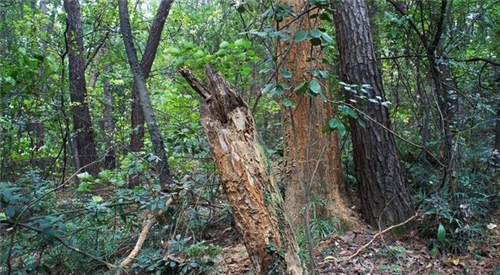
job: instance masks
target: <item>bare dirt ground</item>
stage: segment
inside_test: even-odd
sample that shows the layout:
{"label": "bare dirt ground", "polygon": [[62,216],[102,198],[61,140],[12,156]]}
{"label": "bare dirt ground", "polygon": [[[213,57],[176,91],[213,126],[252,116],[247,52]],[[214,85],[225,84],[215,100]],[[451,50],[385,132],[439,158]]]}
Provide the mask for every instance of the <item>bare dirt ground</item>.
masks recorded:
{"label": "bare dirt ground", "polygon": [[[319,274],[361,274],[365,275],[376,274],[471,274],[476,275],[487,274],[500,275],[500,225],[488,231],[489,239],[466,248],[467,253],[460,255],[454,255],[439,253],[433,257],[427,241],[418,237],[415,233],[404,239],[397,239],[388,234],[378,238],[369,246],[353,258],[349,259],[358,249],[370,241],[376,233],[368,230],[350,231],[341,236],[333,236],[320,242],[315,249],[315,263]],[[234,275],[239,274],[253,274],[251,264],[244,246],[239,240],[233,238],[233,242],[226,242],[223,248],[222,254],[217,264],[221,267],[224,274]],[[496,212],[491,221],[500,224],[500,211]]]}

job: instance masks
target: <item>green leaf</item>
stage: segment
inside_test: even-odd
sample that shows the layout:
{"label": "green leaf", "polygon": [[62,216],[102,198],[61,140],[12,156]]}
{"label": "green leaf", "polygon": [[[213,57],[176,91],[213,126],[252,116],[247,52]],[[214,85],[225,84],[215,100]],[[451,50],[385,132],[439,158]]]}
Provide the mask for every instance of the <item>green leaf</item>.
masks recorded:
{"label": "green leaf", "polygon": [[282,95],[284,92],[284,88],[281,84],[277,84],[273,90],[271,90],[270,95],[274,97],[278,97]]}
{"label": "green leaf", "polygon": [[292,99],[287,98],[283,98],[282,100],[282,104],[287,107],[292,107],[292,108],[296,107],[296,103],[291,100]]}
{"label": "green leaf", "polygon": [[81,173],[76,176],[82,181],[93,182],[94,180],[93,176],[88,173],[89,172],[83,172],[85,173]]}
{"label": "green leaf", "polygon": [[364,118],[363,117],[359,117],[357,120],[358,124],[363,128],[366,128],[366,122]]}
{"label": "green leaf", "polygon": [[219,47],[222,49],[224,49],[228,47],[229,45],[230,44],[226,41],[223,41],[220,45]]}
{"label": "green leaf", "polygon": [[97,203],[104,201],[102,200],[104,199],[100,196],[92,196],[92,200]]}
{"label": "green leaf", "polygon": [[346,129],[342,122],[338,119],[337,118],[333,118],[329,120],[328,124],[323,127],[323,131],[324,133],[327,132],[337,130],[340,136],[344,136],[346,133]]}
{"label": "green leaf", "polygon": [[318,38],[322,37],[323,33],[322,31],[317,28],[314,28],[314,29],[310,31],[310,36],[314,38]]}
{"label": "green leaf", "polygon": [[390,267],[388,265],[382,264],[378,266],[379,269],[384,271],[389,270]]}
{"label": "green leaf", "polygon": [[216,56],[221,57],[225,56],[226,54],[226,50],[224,48],[220,48],[215,54]]}
{"label": "green leaf", "polygon": [[176,67],[180,67],[184,65],[184,61],[185,61],[184,57],[179,57],[174,60],[174,64]]}
{"label": "green leaf", "polygon": [[250,75],[252,71],[252,68],[250,67],[244,67],[241,69],[241,73],[243,77],[246,77]]}
{"label": "green leaf", "polygon": [[441,224],[439,224],[437,234],[437,240],[440,241],[444,241],[446,238],[446,234],[444,226]]}
{"label": "green leaf", "polygon": [[12,85],[15,85],[16,83],[15,79],[9,76],[5,78],[6,81]]}
{"label": "green leaf", "polygon": [[184,42],[182,45],[184,49],[189,50],[194,48],[195,46],[193,43],[189,42]]}
{"label": "green leaf", "polygon": [[199,50],[198,51],[194,53],[194,55],[196,58],[200,58],[204,57],[205,54],[204,53],[201,49]]}
{"label": "green leaf", "polygon": [[436,257],[439,251],[436,245],[434,245],[430,252],[430,254],[432,258]]}
{"label": "green leaf", "polygon": [[181,51],[181,50],[175,47],[171,48],[167,51],[173,56],[177,56],[180,55]]}
{"label": "green leaf", "polygon": [[85,193],[91,191],[92,187],[92,184],[91,184],[87,182],[84,182],[80,183],[78,187],[77,192]]}
{"label": "green leaf", "polygon": [[5,213],[8,218],[14,218],[16,214],[16,208],[14,206],[10,205],[8,205],[5,209]]}
{"label": "green leaf", "polygon": [[297,95],[301,95],[305,93],[306,92],[308,87],[307,82],[304,82],[300,84],[294,89],[294,93],[295,91]]}
{"label": "green leaf", "polygon": [[314,79],[309,82],[309,90],[315,95],[319,95],[321,93],[322,89],[320,83],[316,80]]}
{"label": "green leaf", "polygon": [[339,112],[344,115],[348,116],[355,119],[358,119],[359,116],[358,115],[353,109],[345,105],[342,105],[338,107]]}
{"label": "green leaf", "polygon": [[281,72],[282,76],[286,79],[290,79],[292,77],[292,73],[288,70],[283,68],[281,68]]}
{"label": "green leaf", "polygon": [[328,35],[327,33],[323,32],[321,36],[325,42],[329,44],[333,43],[333,38]]}
{"label": "green leaf", "polygon": [[252,43],[250,41],[243,39],[239,39],[235,41],[234,44],[239,47],[244,48],[250,48]]}
{"label": "green leaf", "polygon": [[301,42],[307,39],[308,35],[308,32],[303,30],[301,30],[297,32],[293,37],[294,42],[297,43]]}
{"label": "green leaf", "polygon": [[274,89],[275,85],[276,84],[268,84],[266,85],[265,85],[261,92],[263,94],[269,93],[270,91]]}

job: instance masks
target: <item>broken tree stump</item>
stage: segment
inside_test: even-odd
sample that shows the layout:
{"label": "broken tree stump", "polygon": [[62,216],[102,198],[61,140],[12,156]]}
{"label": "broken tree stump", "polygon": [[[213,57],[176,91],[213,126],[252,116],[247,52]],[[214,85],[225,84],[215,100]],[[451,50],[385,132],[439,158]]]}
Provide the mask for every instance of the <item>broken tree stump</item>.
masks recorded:
{"label": "broken tree stump", "polygon": [[299,275],[307,273],[298,256],[299,249],[291,226],[283,208],[283,202],[280,192],[272,175],[268,169],[265,156],[257,134],[255,123],[251,112],[246,104],[219,72],[215,71],[210,65],[205,65],[205,74],[208,81],[208,87],[196,78],[189,70],[182,68],[179,71],[192,87],[205,101],[201,107],[201,123],[210,145],[212,154],[224,191],[227,196],[237,227],[241,234],[245,245],[257,275],[266,274],[284,274]]}

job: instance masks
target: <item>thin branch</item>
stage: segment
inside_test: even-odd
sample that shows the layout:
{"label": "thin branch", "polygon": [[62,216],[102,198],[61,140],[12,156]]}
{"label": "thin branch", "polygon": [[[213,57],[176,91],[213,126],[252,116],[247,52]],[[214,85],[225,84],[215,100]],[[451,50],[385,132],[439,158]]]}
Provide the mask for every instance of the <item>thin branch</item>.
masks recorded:
{"label": "thin branch", "polygon": [[440,15],[437,28],[436,33],[433,40],[431,44],[431,49],[434,54],[440,43],[441,39],[444,29],[444,21],[446,16],[447,0],[442,0],[441,5],[440,11]]}
{"label": "thin branch", "polygon": [[415,143],[409,140],[398,134],[391,129],[374,119],[353,105],[345,102],[340,102],[342,103],[331,101],[335,104],[343,104],[351,108],[357,112],[361,114],[366,118],[378,125],[396,137],[415,147],[423,150],[430,156],[440,165],[443,167],[447,167],[447,166],[440,162],[428,149],[421,145]]}
{"label": "thin branch", "polygon": [[460,62],[484,62],[491,65],[496,66],[500,66],[500,62],[492,60],[487,58],[475,57],[476,58],[464,59],[452,59],[453,61]]}
{"label": "thin branch", "polygon": [[105,44],[107,40],[110,33],[109,31],[106,31],[104,36],[96,48],[93,52],[89,57],[84,67],[84,70],[86,70],[90,64],[94,59],[101,49]]}
{"label": "thin branch", "polygon": [[428,42],[425,36],[420,31],[413,20],[410,18],[406,18],[407,16],[406,14],[394,1],[390,0],[385,0],[388,2],[407,20],[410,26],[415,32],[423,44],[427,51],[429,48]]}
{"label": "thin branch", "polygon": [[417,213],[408,219],[400,223],[389,227],[381,231],[374,235],[370,241],[361,247],[354,253],[345,260],[343,261],[346,262],[347,262],[351,260],[359,254],[365,249],[372,244],[375,239],[380,236],[390,231],[395,228],[400,227],[406,224],[417,217],[418,217],[418,213]]}
{"label": "thin branch", "polygon": [[[105,265],[109,268],[116,268],[116,266],[101,259],[97,257],[68,244],[61,238],[57,236],[53,236],[54,239],[60,243],[65,247],[69,249],[85,256],[101,263]],[[16,221],[4,220],[5,221],[0,221],[0,223],[5,223],[10,224],[15,226],[19,226],[24,228],[29,229],[38,233],[43,233],[44,231],[26,224],[17,222]]]}

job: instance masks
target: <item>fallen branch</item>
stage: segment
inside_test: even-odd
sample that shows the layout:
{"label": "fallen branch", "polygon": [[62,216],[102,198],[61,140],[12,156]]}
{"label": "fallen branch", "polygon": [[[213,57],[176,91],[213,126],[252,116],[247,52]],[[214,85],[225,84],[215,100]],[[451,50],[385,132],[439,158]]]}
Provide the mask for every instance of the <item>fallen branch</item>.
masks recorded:
{"label": "fallen branch", "polygon": [[157,222],[155,218],[153,216],[153,218],[149,220],[143,228],[140,234],[136,244],[134,248],[128,256],[121,262],[119,266],[125,268],[132,264],[139,252],[152,226]]}
{"label": "fallen branch", "polygon": [[343,261],[347,262],[351,260],[359,254],[365,249],[372,244],[375,239],[380,236],[395,228],[402,226],[406,224],[417,217],[418,215],[418,213],[417,213],[408,219],[400,223],[389,227],[381,231],[374,235],[370,241],[361,247],[354,253],[345,260]]}
{"label": "fallen branch", "polygon": [[[146,239],[149,232],[153,225],[157,223],[157,218],[153,217],[146,224],[143,228],[136,243],[134,248],[130,253],[119,265],[120,268],[126,268],[132,264],[139,253]],[[167,209],[173,201],[173,200],[171,196],[167,201],[165,205]],[[121,274],[119,269],[117,273],[117,275]],[[159,215],[163,214],[160,211]]]}

